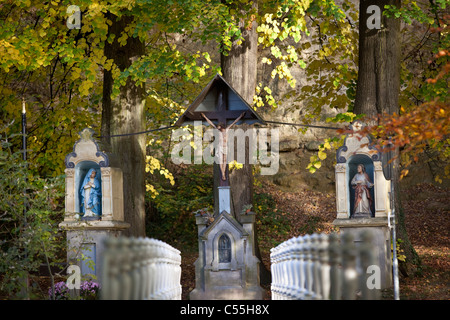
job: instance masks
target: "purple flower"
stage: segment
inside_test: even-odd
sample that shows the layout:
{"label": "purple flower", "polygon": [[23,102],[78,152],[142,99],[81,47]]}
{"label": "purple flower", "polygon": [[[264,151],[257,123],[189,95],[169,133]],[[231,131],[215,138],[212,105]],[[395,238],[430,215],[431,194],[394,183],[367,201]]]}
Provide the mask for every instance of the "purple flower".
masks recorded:
{"label": "purple flower", "polygon": [[[80,298],[83,300],[92,300],[97,298],[99,293],[100,288],[99,284],[91,280],[87,280],[80,283]],[[70,297],[70,291],[65,282],[62,281],[55,284],[54,287],[55,296],[55,300],[68,300]],[[50,288],[48,292],[49,296],[49,299],[53,299],[52,294],[52,288]]]}
{"label": "purple flower", "polygon": [[83,281],[80,286],[80,296],[84,299],[96,299],[98,295],[100,289],[100,285],[97,283],[90,280],[86,281]]}
{"label": "purple flower", "polygon": [[[67,300],[69,297],[69,288],[67,287],[65,282],[62,281],[57,283],[54,286],[55,300]],[[53,299],[53,292],[51,287],[50,287],[48,292],[49,296],[49,299]]]}

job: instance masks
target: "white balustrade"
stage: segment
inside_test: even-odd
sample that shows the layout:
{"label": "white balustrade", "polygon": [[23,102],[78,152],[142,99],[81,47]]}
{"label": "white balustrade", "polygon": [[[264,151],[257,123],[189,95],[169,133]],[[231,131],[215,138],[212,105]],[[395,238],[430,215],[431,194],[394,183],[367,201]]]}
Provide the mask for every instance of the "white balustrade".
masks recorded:
{"label": "white balustrade", "polygon": [[103,259],[103,272],[101,298],[105,300],[181,300],[181,258],[180,251],[165,243],[159,240],[147,238],[129,238],[121,237],[119,238],[107,238],[104,243],[105,247]]}
{"label": "white balustrade", "polygon": [[271,249],[271,264],[272,278],[271,291],[273,300],[325,300],[330,299],[334,300],[371,299],[378,299],[379,291],[375,289],[369,289],[367,285],[368,275],[366,271],[369,266],[375,264],[373,252],[371,245],[372,239],[371,233],[367,231],[361,234],[362,241],[356,246],[352,234],[348,233],[341,236],[334,234],[315,234],[292,238]]}

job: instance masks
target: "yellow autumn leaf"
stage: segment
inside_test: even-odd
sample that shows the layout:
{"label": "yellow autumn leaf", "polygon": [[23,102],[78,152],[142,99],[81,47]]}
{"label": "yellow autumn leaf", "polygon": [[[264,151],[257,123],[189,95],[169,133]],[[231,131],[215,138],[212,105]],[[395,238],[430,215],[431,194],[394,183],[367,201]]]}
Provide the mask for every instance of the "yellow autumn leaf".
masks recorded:
{"label": "yellow autumn leaf", "polygon": [[327,158],[327,157],[326,153],[321,150],[318,152],[318,156],[320,160],[323,160]]}

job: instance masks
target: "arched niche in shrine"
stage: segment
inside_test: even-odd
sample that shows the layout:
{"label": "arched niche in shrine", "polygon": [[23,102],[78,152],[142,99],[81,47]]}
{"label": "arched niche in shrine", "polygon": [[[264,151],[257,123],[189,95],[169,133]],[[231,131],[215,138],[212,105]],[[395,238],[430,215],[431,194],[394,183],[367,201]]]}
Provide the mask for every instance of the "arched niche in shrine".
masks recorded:
{"label": "arched niche in shrine", "polygon": [[[355,154],[348,159],[347,166],[348,166],[347,171],[348,190],[349,208],[349,217],[355,217],[355,186],[351,184],[353,179],[358,173],[358,166],[361,165],[364,167],[364,170],[368,177],[369,182],[372,184],[374,183],[374,167],[373,160],[364,154]],[[375,202],[373,201],[375,192],[375,185],[374,185],[366,189],[369,193],[370,199],[370,217],[374,217],[375,213]]]}
{"label": "arched niche in shrine", "polygon": [[[105,152],[100,149],[99,144],[93,137],[94,131],[88,128],[80,132],[80,139],[74,144],[73,151],[66,156],[65,160],[66,170],[66,210],[65,221],[78,221],[80,216],[84,220],[92,220],[123,221],[124,217],[123,212],[123,181],[122,172],[120,168],[116,166],[111,166],[113,158],[111,154]],[[96,193],[96,207],[90,208],[89,214],[86,214],[85,205],[82,204],[82,197],[88,195],[92,194],[88,192],[81,195],[82,189],[87,182],[91,182],[92,189],[90,191]],[[95,170],[95,178],[90,180],[87,176]]]}
{"label": "arched niche in shrine", "polygon": [[[390,181],[386,180],[383,171],[382,155],[372,145],[370,137],[361,135],[357,130],[345,138],[344,145],[337,149],[335,170],[336,184],[336,193],[337,219],[346,219],[358,217],[372,218],[375,217],[387,217],[390,209],[389,204],[389,199]],[[353,179],[358,172],[358,165],[363,164],[369,182],[374,185],[367,187],[370,198],[370,214],[362,215],[355,215],[355,185],[351,183]],[[361,189],[359,189],[359,195],[361,195]],[[357,205],[361,204],[358,201]]]}
{"label": "arched niche in shrine", "polygon": [[[86,213],[85,208],[83,211],[83,198],[87,200],[86,196],[84,195],[85,191],[83,189],[83,182],[89,179],[88,175],[93,171],[95,171],[95,179],[99,179],[97,180],[100,181],[100,190],[97,192],[99,201],[95,214],[97,216],[96,218],[101,218],[102,213],[101,198],[101,181],[102,181],[100,165],[97,163],[89,160],[79,162],[75,167],[75,210],[83,217]],[[93,220],[95,218],[90,218]],[[84,217],[87,218],[87,216]]]}

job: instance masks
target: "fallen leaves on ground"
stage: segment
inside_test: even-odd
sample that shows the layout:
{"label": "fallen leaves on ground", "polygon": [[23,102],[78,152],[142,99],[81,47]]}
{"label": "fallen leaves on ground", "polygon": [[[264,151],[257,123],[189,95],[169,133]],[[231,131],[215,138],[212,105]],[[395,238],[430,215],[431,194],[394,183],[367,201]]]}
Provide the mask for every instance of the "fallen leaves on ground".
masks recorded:
{"label": "fallen leaves on ground", "polygon": [[[450,300],[450,265],[449,246],[450,242],[449,233],[450,219],[449,215],[450,203],[450,194],[448,189],[428,184],[422,184],[415,187],[402,191],[402,203],[405,213],[405,224],[412,244],[422,260],[423,270],[420,275],[400,279],[400,299]],[[329,233],[335,230],[332,223],[336,216],[336,200],[334,194],[326,194],[304,189],[294,191],[283,191],[273,184],[265,183],[261,186],[256,188],[254,192],[268,194],[273,198],[276,204],[276,211],[285,218],[288,225],[287,232],[268,235],[273,242],[269,243],[259,240],[263,265],[270,270],[270,247],[294,237],[314,232],[322,233]],[[182,278],[183,292],[183,299],[188,299],[188,294],[195,286],[195,273],[193,263],[198,256],[198,252],[183,253],[183,274]],[[271,290],[266,285],[266,290]],[[388,300],[393,296],[387,296]]]}

